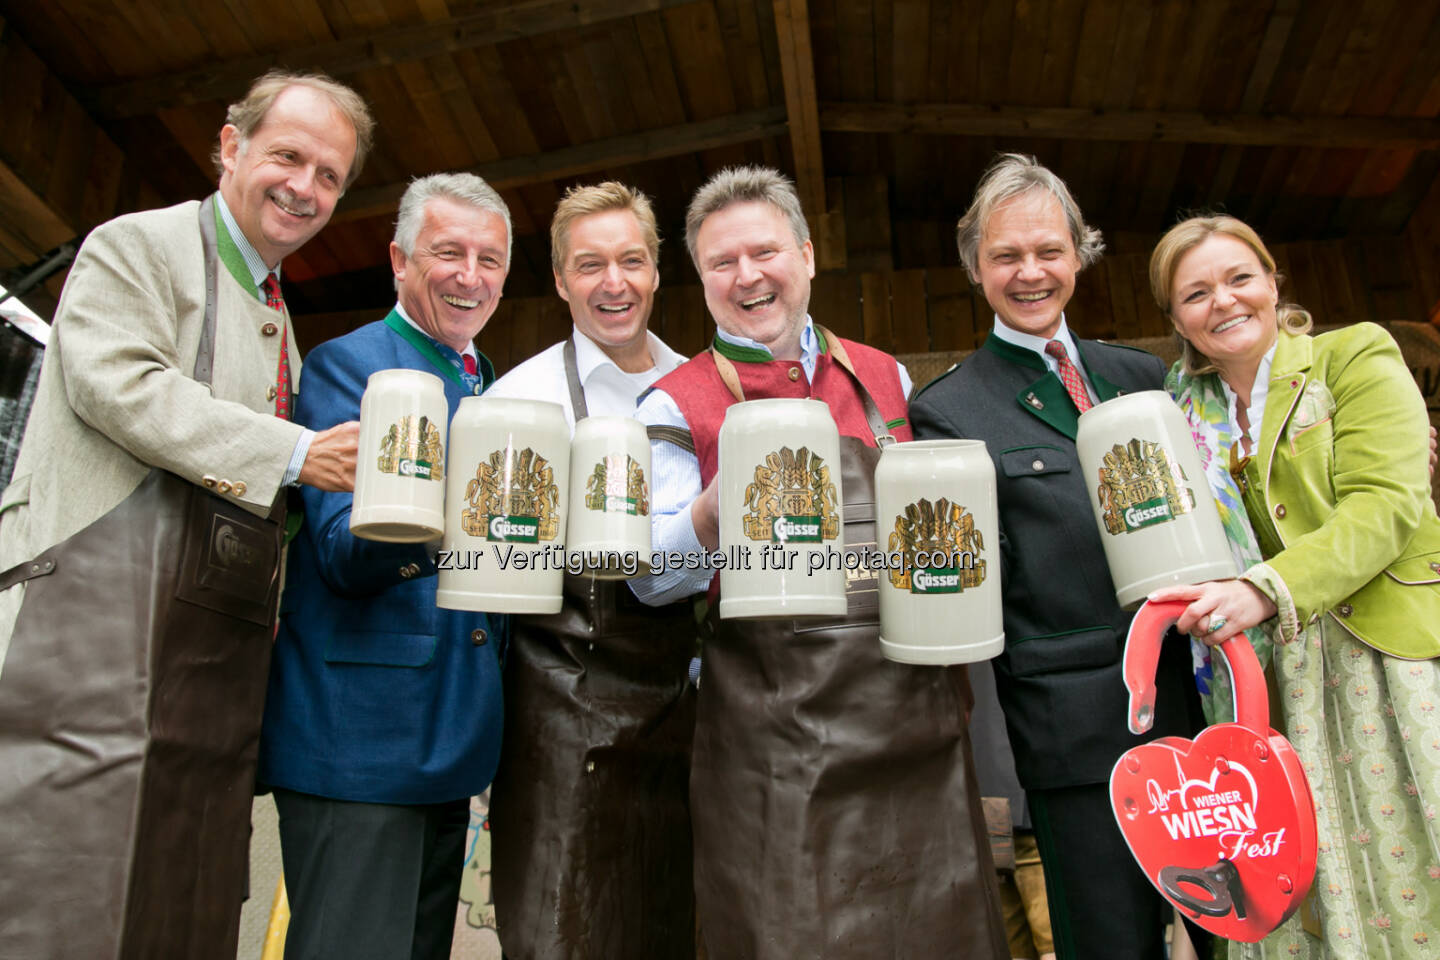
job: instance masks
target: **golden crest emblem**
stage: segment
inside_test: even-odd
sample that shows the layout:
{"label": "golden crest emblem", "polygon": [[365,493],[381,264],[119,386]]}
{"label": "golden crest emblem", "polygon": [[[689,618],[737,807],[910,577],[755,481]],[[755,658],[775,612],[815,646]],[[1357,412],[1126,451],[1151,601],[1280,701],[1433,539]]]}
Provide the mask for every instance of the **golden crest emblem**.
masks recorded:
{"label": "golden crest emblem", "polygon": [[587,492],[583,502],[586,509],[599,512],[622,513],[634,516],[648,516],[648,487],[643,470],[638,462],[627,454],[607,454],[594,468],[586,483]]}
{"label": "golden crest emblem", "polygon": [[468,535],[509,542],[533,542],[556,539],[559,528],[559,489],[554,478],[554,469],[547,460],[528,447],[519,451],[508,447],[493,452],[478,464],[475,477],[468,482],[465,492],[466,505],[461,512],[461,528]]}
{"label": "golden crest emblem", "polygon": [[755,467],[753,482],[747,486],[744,505],[748,509],[742,520],[743,533],[751,540],[774,542],[818,542],[835,539],[839,533],[836,486],[831,479],[830,467],[805,447],[796,451],[783,447],[765,456],[765,461]]}
{"label": "golden crest emblem", "polygon": [[381,441],[377,465],[380,472],[437,481],[443,481],[445,456],[440,427],[426,416],[407,415],[391,426]]}
{"label": "golden crest emblem", "polygon": [[895,588],[915,593],[955,593],[979,586],[986,577],[987,563],[983,556],[983,534],[975,528],[974,516],[962,506],[942,497],[933,503],[924,498],[906,506],[902,514],[896,517],[888,541],[888,551],[903,554],[904,565],[887,570],[890,582]]}
{"label": "golden crest emblem", "polygon": [[1126,445],[1116,444],[1103,457],[1097,494],[1107,532],[1116,535],[1171,521],[1193,510],[1196,502],[1194,492],[1186,486],[1187,478],[1162,446],[1150,441],[1131,439]]}

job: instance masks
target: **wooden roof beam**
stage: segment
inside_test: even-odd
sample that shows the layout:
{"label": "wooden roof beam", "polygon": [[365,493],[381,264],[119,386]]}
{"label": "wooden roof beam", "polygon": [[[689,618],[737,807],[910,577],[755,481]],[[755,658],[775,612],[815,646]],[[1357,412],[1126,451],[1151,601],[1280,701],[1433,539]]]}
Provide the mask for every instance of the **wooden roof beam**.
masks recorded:
{"label": "wooden roof beam", "polygon": [[526,37],[593,24],[692,3],[697,0],[508,0],[451,18],[408,27],[386,29],[351,38],[210,64],[204,67],[115,84],[90,92],[91,107],[97,115],[118,118],[149,114],[164,109],[239,97],[256,77],[275,67],[323,71],[338,78],[371,68],[422,59]]}
{"label": "wooden roof beam", "polygon": [[[509,158],[482,164],[469,168],[498,190],[568,178],[622,166],[776,136],[786,131],[785,110],[777,106],[701,121],[602,140],[540,154]],[[409,182],[404,181],[351,191],[342,199],[332,219],[337,222],[393,214]]]}
{"label": "wooden roof beam", "polygon": [[1290,146],[1320,148],[1402,149],[1432,149],[1440,147],[1440,120],[1416,118],[1317,116],[1210,115],[1197,113],[943,104],[910,104],[824,102],[819,107],[821,130],[881,134],[916,134],[1138,142],[1206,143],[1246,146]]}
{"label": "wooden roof beam", "polygon": [[843,269],[847,263],[843,211],[831,210],[826,200],[825,177],[807,0],[774,0],[774,14],[797,189],[810,226],[816,248],[817,264],[820,269]]}

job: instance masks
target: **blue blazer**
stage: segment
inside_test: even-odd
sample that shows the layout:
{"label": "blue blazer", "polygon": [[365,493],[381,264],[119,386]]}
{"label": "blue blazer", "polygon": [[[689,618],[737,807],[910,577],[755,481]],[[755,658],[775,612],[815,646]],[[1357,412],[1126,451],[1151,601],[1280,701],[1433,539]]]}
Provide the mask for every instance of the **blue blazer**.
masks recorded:
{"label": "blue blazer", "polygon": [[[353,496],[301,487],[306,523],[291,545],[261,740],[258,777],[263,784],[335,799],[400,804],[442,802],[476,795],[490,783],[498,763],[503,717],[500,654],[508,624],[504,616],[437,609],[435,569],[423,544],[390,544],[357,539],[348,530]],[[380,321],[318,346],[306,359],[294,420],[317,431],[357,418],[368,375],[380,369],[405,368],[436,372],[418,351]],[[445,378],[445,393],[451,417],[463,395],[461,386]]]}

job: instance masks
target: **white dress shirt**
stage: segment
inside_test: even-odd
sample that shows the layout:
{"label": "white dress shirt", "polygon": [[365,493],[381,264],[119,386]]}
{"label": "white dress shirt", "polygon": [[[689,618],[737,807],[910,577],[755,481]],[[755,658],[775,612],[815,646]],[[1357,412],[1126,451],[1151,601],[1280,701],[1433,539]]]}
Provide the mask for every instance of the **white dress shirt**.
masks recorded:
{"label": "white dress shirt", "polygon": [[[690,557],[706,552],[696,536],[689,507],[702,490],[699,462],[697,456],[667,441],[652,440],[652,550],[658,552],[677,552]],[[713,569],[683,569],[652,570],[651,576],[629,580],[633,592],[646,604],[661,605],[708,589]],[[689,426],[675,401],[661,389],[654,389],[644,398],[635,415],[646,426],[666,425],[688,430]],[[812,383],[820,350],[812,319],[807,316],[801,336],[801,364],[808,381]],[[768,347],[750,339],[731,335],[717,329],[717,336],[728,344],[769,352]],[[903,395],[909,396],[913,384],[906,368],[896,361]]]}
{"label": "white dress shirt", "polygon": [[[1045,352],[1048,339],[1018,331],[1004,324],[997,315],[994,319],[992,334],[1013,345],[1037,353],[1045,363],[1048,370],[1064,383],[1064,378],[1060,375],[1058,360]],[[1051,339],[1061,341],[1071,362],[1079,373],[1092,404],[1098,404],[1099,398],[1087,373],[1062,312],[1059,329]]]}
{"label": "white dress shirt", "polygon": [[[575,344],[577,371],[590,415],[635,417],[637,397],[652,384],[686,360],[652,333],[646,332],[653,367],[639,373],[626,373],[592,340],[576,328],[570,338]],[[551,401],[562,405],[572,436],[575,422],[564,366],[563,352],[565,341],[560,341],[518,365],[495,382],[484,394],[489,397]]]}
{"label": "white dress shirt", "polygon": [[[1248,455],[1258,450],[1272,364],[1278,342],[1278,337],[1264,356],[1257,370],[1247,411],[1249,430],[1245,435],[1250,441],[1250,449],[1246,451],[1242,445],[1242,451]],[[1220,382],[1228,403],[1228,413],[1231,426],[1231,437],[1238,438],[1242,436],[1242,430],[1238,421],[1237,395],[1221,377]]]}

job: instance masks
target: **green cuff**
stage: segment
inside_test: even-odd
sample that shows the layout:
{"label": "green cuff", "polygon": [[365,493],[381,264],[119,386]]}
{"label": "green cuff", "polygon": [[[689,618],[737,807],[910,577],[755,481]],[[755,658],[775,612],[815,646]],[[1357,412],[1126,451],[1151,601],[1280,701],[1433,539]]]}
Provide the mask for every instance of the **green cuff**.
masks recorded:
{"label": "green cuff", "polygon": [[1296,607],[1287,585],[1278,573],[1266,563],[1258,563],[1246,570],[1240,578],[1256,587],[1276,604],[1277,610],[1272,636],[1277,643],[1290,643],[1299,636],[1301,626]]}

